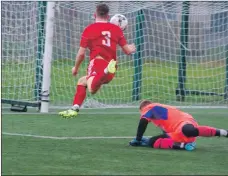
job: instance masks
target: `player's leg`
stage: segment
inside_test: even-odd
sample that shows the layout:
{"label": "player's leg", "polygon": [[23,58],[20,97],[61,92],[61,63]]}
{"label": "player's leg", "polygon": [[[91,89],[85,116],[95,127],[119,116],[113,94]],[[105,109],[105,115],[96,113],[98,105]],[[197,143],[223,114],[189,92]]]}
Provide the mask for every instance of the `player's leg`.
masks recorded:
{"label": "player's leg", "polygon": [[[87,82],[89,92],[92,94],[95,94],[100,88],[103,84],[107,84],[112,81],[113,77],[114,79],[114,74],[110,74],[106,75],[106,76],[99,79],[98,79],[99,77],[97,76],[89,78]],[[100,84],[96,85],[96,87],[94,86],[92,86],[94,81],[94,79],[96,79],[100,80]]]}
{"label": "player's leg", "polygon": [[223,129],[217,129],[213,127],[207,126],[195,126],[194,124],[188,123],[190,124],[185,124],[182,128],[182,133],[187,137],[196,137],[200,136],[202,137],[206,137],[221,136],[228,137],[228,131]]}
{"label": "player's leg", "polygon": [[103,78],[104,80],[106,75],[98,74],[100,75],[90,77],[89,79],[88,77],[87,83],[88,91],[92,94],[96,94],[96,93],[100,88],[102,84],[103,80]]}
{"label": "player's leg", "polygon": [[81,77],[78,81],[78,82],[77,86],[76,91],[73,102],[73,106],[72,109],[78,112],[79,110],[79,109],[84,101],[86,97],[86,95],[87,81],[86,76]]}
{"label": "player's leg", "polygon": [[186,150],[191,151],[195,149],[195,143],[176,142],[171,138],[168,137],[167,134],[164,134],[156,136],[150,138],[148,141],[148,146],[153,148],[160,149],[173,149]]}
{"label": "player's leg", "polygon": [[[100,59],[95,59],[90,62],[87,72],[88,70],[87,76],[84,76],[79,79],[77,87],[77,90],[74,97],[73,106],[68,110],[60,112],[59,115],[63,116],[65,118],[71,118],[77,116],[79,109],[83,102],[86,96],[86,88],[88,87],[89,92],[93,94],[97,92],[103,83],[111,81],[113,77],[112,75],[114,75],[111,73],[115,73],[116,69],[116,61],[113,60],[108,63],[104,60]],[[111,80],[110,78],[111,75]]]}
{"label": "player's leg", "polygon": [[86,96],[86,91],[87,85],[86,85],[87,83],[86,76],[81,77],[78,81],[76,91],[73,102],[73,106],[68,110],[60,112],[59,115],[63,116],[65,118],[71,118],[77,116],[77,115],[79,111],[79,109],[83,102]]}
{"label": "player's leg", "polygon": [[116,69],[116,61],[112,60],[108,63],[105,60],[101,59],[95,59],[94,63],[93,70],[91,70],[93,76],[89,77],[87,81],[87,86],[90,93],[95,94],[100,88],[102,84],[106,83],[111,81],[109,78],[110,78],[110,74],[113,75],[115,73]]}

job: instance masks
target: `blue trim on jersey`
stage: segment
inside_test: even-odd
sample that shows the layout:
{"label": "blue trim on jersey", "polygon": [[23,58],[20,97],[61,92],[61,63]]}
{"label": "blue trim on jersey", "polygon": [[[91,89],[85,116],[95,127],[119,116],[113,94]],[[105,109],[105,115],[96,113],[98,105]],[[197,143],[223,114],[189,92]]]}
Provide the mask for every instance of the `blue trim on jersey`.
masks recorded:
{"label": "blue trim on jersey", "polygon": [[145,117],[151,119],[153,118],[153,112],[151,108],[150,110],[145,113],[147,114],[142,115]]}
{"label": "blue trim on jersey", "polygon": [[143,116],[150,119],[154,119],[167,120],[168,118],[168,109],[160,106],[156,106],[154,107],[145,113]]}
{"label": "blue trim on jersey", "polygon": [[168,109],[160,106],[156,106],[152,108],[152,109],[154,113],[155,118],[158,119],[167,120],[168,118]]}

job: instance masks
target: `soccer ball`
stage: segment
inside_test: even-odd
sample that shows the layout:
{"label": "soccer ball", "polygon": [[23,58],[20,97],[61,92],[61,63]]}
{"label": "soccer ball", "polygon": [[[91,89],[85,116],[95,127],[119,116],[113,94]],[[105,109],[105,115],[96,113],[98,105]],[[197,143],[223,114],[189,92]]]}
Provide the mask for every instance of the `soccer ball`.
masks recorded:
{"label": "soccer ball", "polygon": [[123,30],[125,30],[128,24],[128,20],[127,19],[124,15],[120,14],[116,14],[110,19],[110,23],[114,24],[118,26]]}

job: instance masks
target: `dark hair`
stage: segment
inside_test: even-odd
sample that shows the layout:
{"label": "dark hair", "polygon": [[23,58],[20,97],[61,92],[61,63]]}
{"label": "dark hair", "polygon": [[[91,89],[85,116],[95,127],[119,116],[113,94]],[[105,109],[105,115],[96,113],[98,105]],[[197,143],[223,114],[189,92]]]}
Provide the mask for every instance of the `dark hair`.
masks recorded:
{"label": "dark hair", "polygon": [[96,12],[98,16],[103,18],[107,17],[107,16],[109,12],[109,7],[105,4],[100,4],[96,6]]}
{"label": "dark hair", "polygon": [[143,100],[140,104],[139,108],[140,110],[144,107],[150,104],[152,104],[152,101],[148,100]]}

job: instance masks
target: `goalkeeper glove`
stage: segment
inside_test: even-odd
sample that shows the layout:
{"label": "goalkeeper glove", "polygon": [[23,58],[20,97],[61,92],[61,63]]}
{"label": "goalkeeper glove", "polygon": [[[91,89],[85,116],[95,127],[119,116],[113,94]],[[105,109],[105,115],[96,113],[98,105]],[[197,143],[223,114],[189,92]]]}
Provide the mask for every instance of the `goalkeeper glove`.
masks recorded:
{"label": "goalkeeper glove", "polygon": [[142,140],[140,141],[136,140],[136,138],[133,139],[133,140],[129,142],[129,145],[134,146],[148,146],[148,139],[146,138],[142,138]]}
{"label": "goalkeeper glove", "polygon": [[130,144],[128,145],[135,146],[140,146],[141,145],[141,141],[139,141],[135,139],[134,139],[128,143]]}

